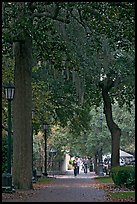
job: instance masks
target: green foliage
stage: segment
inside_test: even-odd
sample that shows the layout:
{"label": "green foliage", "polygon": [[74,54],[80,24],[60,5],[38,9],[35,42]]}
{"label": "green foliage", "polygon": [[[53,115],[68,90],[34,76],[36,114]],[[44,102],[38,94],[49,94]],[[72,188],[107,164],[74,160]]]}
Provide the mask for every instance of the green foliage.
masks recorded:
{"label": "green foliage", "polygon": [[135,151],[135,105],[133,101],[132,106],[132,108],[130,112],[127,110],[126,105],[126,104],[122,106],[122,108],[119,107],[117,103],[113,104],[113,116],[116,123],[120,125],[119,126],[121,130],[121,145],[120,143],[121,149],[125,149],[123,150],[133,152]]}
{"label": "green foliage", "polygon": [[72,165],[73,165],[73,161],[71,160],[69,160],[69,164]]}
{"label": "green foliage", "polygon": [[50,183],[54,181],[56,179],[54,178],[50,178],[46,177],[48,178],[42,177],[40,178],[38,178],[38,182],[43,183]]}
{"label": "green foliage", "polygon": [[[4,17],[2,22],[3,30],[2,36],[3,44],[2,50],[3,56],[3,84],[9,79],[15,80],[13,71],[14,65],[12,46],[14,40],[23,40],[28,34],[32,37],[34,65],[32,71],[33,108],[35,109],[35,116],[33,122],[33,126],[36,132],[40,130],[42,122],[46,121],[53,125],[58,123],[63,127],[68,127],[66,133],[62,133],[62,129],[56,132],[53,144],[60,150],[64,151],[70,148],[73,155],[88,154],[90,155],[95,153],[97,148],[103,147],[104,152],[111,148],[111,139],[104,118],[103,121],[102,132],[99,125],[100,113],[95,111],[95,106],[99,107],[102,102],[101,97],[101,91],[98,86],[101,74],[108,75],[112,79],[118,79],[119,83],[112,90],[110,94],[113,104],[117,101],[122,110],[116,109],[113,113],[117,122],[122,130],[121,145],[127,149],[129,141],[132,145],[134,141],[134,113],[128,114],[125,110],[125,103],[130,110],[132,110],[131,104],[135,95],[135,88],[134,49],[135,23],[134,16],[134,2],[63,2],[33,2],[32,4],[28,2],[22,2],[24,6],[20,6],[20,2],[3,2],[4,8]],[[57,3],[59,6],[59,11],[58,16],[64,19],[68,18],[70,23],[66,25],[51,18],[46,16],[38,17],[31,17],[35,12],[42,13],[46,10],[53,11]],[[77,71],[78,78],[73,83],[72,70]],[[6,120],[5,111],[6,105],[4,100],[3,107],[3,125]],[[64,76],[62,70],[69,70],[69,77]],[[80,103],[82,93],[84,98],[83,103]],[[38,151],[36,144],[35,158]],[[125,136],[124,131],[129,133]]]}
{"label": "green foliage", "polygon": [[94,179],[102,183],[106,183],[113,184],[113,182],[112,177],[97,177]]}
{"label": "green foliage", "polygon": [[39,162],[40,160],[40,166],[41,164],[41,160],[42,162],[41,157],[42,159],[44,152],[43,154],[45,146],[43,145],[45,144],[44,141],[44,136],[42,132],[35,133],[37,132],[35,131],[33,131],[33,164],[34,168],[37,166],[35,166],[38,160]]}
{"label": "green foliage", "polygon": [[130,188],[134,189],[135,187],[135,167],[133,166],[120,166],[116,167],[113,167],[111,172],[112,178],[114,182],[116,185],[121,187],[124,186],[128,188]]}
{"label": "green foliage", "polygon": [[[111,137],[108,131],[108,129],[106,125],[106,121],[105,116],[103,113],[103,106],[96,108],[96,106],[93,106],[90,111],[90,129],[87,134],[88,136],[86,146],[87,151],[89,155],[91,154],[92,156],[95,155],[98,150],[102,148],[104,154],[105,153],[109,151],[110,151],[111,143]],[[101,119],[102,117],[102,121]]]}
{"label": "green foliage", "polygon": [[[79,75],[82,80],[84,79],[84,110],[89,105],[93,104],[100,105],[101,97],[100,91],[97,85],[100,77],[101,69],[98,65],[98,57],[97,50],[101,48],[102,44],[102,35],[106,35],[109,40],[110,45],[113,43],[115,53],[119,52],[128,45],[132,54],[132,49],[134,49],[128,41],[132,41],[134,34],[134,3],[121,3],[118,5],[114,3],[82,2],[73,4],[72,2],[66,2],[59,4],[60,11],[58,15],[65,18],[67,16],[71,22],[67,25],[61,23],[43,15],[40,17],[31,18],[35,10],[39,13],[46,11],[45,9],[53,10],[57,6],[55,2],[48,4],[41,2],[29,4],[28,2],[23,2],[22,7],[19,2],[3,2],[4,10],[3,27],[9,28],[4,30],[3,35],[4,46],[6,46],[10,39],[11,43],[16,33],[19,37],[19,33],[29,34],[32,36],[33,44],[33,56],[36,69],[33,69],[33,81],[40,91],[39,93],[33,89],[34,95],[33,100],[37,109],[43,106],[43,100],[46,98],[46,93],[42,101],[40,97],[43,91],[49,91],[52,97],[50,101],[53,104],[48,108],[49,101],[45,102],[45,105],[49,111],[48,115],[45,116],[46,120],[51,115],[51,119],[60,120],[62,125],[67,126],[67,121],[71,120],[73,131],[78,125],[73,125],[73,113],[79,100],[76,95],[76,91],[72,82],[72,77],[68,80],[62,80],[62,69],[67,68],[71,71],[72,69],[79,70]],[[115,71],[113,78],[123,74],[127,84],[127,79],[124,75],[129,76],[129,73],[134,66],[131,67],[131,60],[125,55],[118,58],[108,72]],[[125,101],[127,102],[131,99],[131,93],[134,94],[132,88],[134,84],[129,88],[130,82],[134,80],[130,80],[126,86],[126,91],[123,91],[123,84],[119,91],[115,90],[114,94],[119,100],[121,105]],[[38,119],[39,121],[36,126],[38,126],[44,111],[38,110],[41,115]],[[17,17],[20,11],[25,14],[19,20]],[[54,77],[54,71],[58,71],[58,77]],[[42,65],[38,67],[37,62],[41,61]],[[64,66],[63,64],[64,57],[66,62]],[[93,31],[91,36],[90,34],[91,30]],[[130,96],[128,97],[129,90],[130,92]],[[126,16],[130,14],[130,18]],[[80,16],[81,21],[78,21]]]}
{"label": "green foliage", "polygon": [[112,198],[117,198],[121,199],[125,198],[129,199],[130,198],[135,198],[135,192],[129,191],[122,192],[124,191],[120,192],[110,192]]}

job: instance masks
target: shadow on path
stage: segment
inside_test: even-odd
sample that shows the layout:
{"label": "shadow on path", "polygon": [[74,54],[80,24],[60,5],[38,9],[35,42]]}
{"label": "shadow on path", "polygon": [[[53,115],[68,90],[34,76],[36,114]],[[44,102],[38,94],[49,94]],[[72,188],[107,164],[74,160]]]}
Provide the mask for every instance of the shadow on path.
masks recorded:
{"label": "shadow on path", "polygon": [[104,202],[106,201],[105,197],[106,195],[105,191],[101,189],[97,189],[95,186],[95,179],[93,178],[97,177],[95,173],[93,172],[88,172],[86,175],[85,173],[81,171],[79,175],[75,176],[74,177],[73,170],[68,170],[65,175],[54,175],[54,181],[42,187],[34,193],[27,198],[19,201],[20,200],[12,200],[2,201],[5,202]]}
{"label": "shadow on path", "polygon": [[106,191],[95,188],[93,184],[95,183],[95,182],[94,178],[97,177],[94,172],[88,172],[86,175],[85,173],[81,171],[79,175],[75,176],[74,177],[73,170],[68,170],[65,175],[55,175],[54,177],[56,178],[54,182],[50,184],[46,187],[40,189],[38,193],[32,197],[26,200],[26,202],[104,202],[105,200],[105,192]]}

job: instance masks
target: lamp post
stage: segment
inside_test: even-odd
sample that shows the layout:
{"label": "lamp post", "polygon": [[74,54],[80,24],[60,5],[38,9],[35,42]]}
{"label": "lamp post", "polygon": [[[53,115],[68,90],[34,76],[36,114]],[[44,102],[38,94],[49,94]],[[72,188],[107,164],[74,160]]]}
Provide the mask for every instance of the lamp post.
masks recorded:
{"label": "lamp post", "polygon": [[14,186],[12,184],[11,166],[11,126],[12,128],[11,121],[11,102],[13,99],[14,95],[15,87],[11,85],[10,80],[7,86],[4,86],[4,90],[6,97],[6,98],[8,102],[8,141],[7,158],[7,163],[8,161],[7,168],[7,172],[2,174],[2,192],[15,192]]}
{"label": "lamp post", "polygon": [[54,170],[56,169],[54,169],[56,166],[56,162],[53,160],[57,153],[57,150],[53,149],[52,148],[49,152],[49,154],[51,158],[51,169],[53,177],[54,175]]}
{"label": "lamp post", "polygon": [[45,166],[44,164],[45,167],[43,175],[46,176],[48,176],[47,169],[47,136],[48,124],[46,123],[43,124],[44,132],[45,146]]}
{"label": "lamp post", "polygon": [[4,87],[5,91],[6,98],[8,102],[8,156],[7,158],[8,162],[8,166],[7,173],[11,174],[11,101],[12,101],[14,96],[15,86],[11,85],[10,80],[8,84],[8,85]]}

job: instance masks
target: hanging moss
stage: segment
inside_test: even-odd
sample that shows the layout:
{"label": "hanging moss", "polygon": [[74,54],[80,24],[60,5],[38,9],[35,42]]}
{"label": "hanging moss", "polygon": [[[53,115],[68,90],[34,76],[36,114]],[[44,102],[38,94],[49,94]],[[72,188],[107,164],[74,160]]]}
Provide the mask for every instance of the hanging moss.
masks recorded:
{"label": "hanging moss", "polygon": [[72,80],[74,84],[76,80],[76,74],[74,69],[73,67],[72,74]]}
{"label": "hanging moss", "polygon": [[67,80],[69,80],[69,75],[70,77],[68,66],[66,69]]}
{"label": "hanging moss", "polygon": [[83,78],[81,85],[81,105],[83,105],[84,101],[84,92],[85,80]]}
{"label": "hanging moss", "polygon": [[77,72],[76,71],[75,78],[75,84],[76,92],[76,96],[79,97],[79,77]]}

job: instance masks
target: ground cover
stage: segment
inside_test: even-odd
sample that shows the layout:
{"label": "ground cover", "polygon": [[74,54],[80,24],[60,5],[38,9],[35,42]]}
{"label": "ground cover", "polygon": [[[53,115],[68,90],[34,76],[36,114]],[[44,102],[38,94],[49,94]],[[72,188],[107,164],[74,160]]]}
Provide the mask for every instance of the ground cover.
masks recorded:
{"label": "ground cover", "polygon": [[36,183],[33,183],[33,189],[25,190],[20,190],[18,189],[14,191],[16,192],[10,193],[2,193],[2,201],[10,200],[13,201],[11,200],[19,201],[23,200],[31,196],[36,193],[39,189],[44,187],[48,185],[53,182],[54,182],[55,178],[47,177],[48,178],[42,177],[40,178],[38,178]]}
{"label": "ground cover", "polygon": [[123,187],[121,188],[116,186],[113,181],[111,177],[110,176],[108,177],[109,176],[105,176],[103,177],[99,177],[95,178],[95,180],[97,184],[97,188],[106,190],[107,194],[107,201],[110,202],[135,202],[135,191],[131,191],[130,189]]}
{"label": "ground cover", "polygon": [[[130,189],[124,188],[120,188],[114,185],[112,178],[109,176],[104,176],[102,177],[98,177],[94,178],[94,182],[91,183],[91,187],[105,190],[107,194],[106,201],[109,202],[135,202],[135,191],[131,191]],[[2,193],[2,201],[5,202],[9,201],[19,202],[24,200],[36,193],[42,188],[44,188],[52,183],[54,186],[54,181],[57,179],[53,177],[46,177],[48,178],[42,177],[38,179],[36,183],[33,183],[33,189],[27,190],[16,190],[16,192],[14,193]]]}

